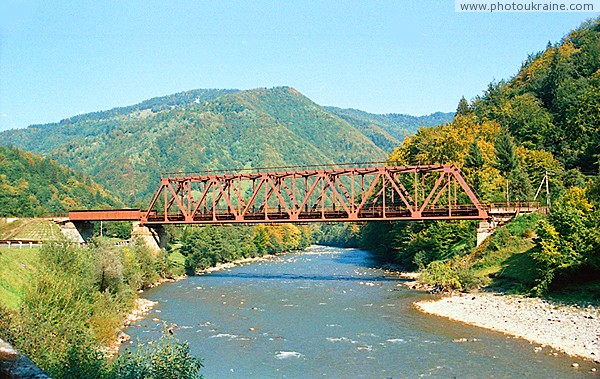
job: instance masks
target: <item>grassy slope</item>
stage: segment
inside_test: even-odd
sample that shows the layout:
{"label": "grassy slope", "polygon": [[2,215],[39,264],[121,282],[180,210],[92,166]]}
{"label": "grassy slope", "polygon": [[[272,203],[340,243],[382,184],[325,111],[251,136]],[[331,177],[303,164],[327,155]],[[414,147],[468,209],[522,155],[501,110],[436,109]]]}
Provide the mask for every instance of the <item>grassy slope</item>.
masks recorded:
{"label": "grassy slope", "polygon": [[[36,248],[31,249],[26,244],[21,248],[4,248],[0,249],[0,304],[10,309],[17,310],[19,306],[22,288],[36,272],[36,266],[40,249]],[[46,220],[21,218],[10,223],[0,222],[0,240],[39,240],[46,241],[54,239],[60,234],[60,228],[53,222]]]}
{"label": "grassy slope", "polygon": [[535,247],[534,237],[537,223],[543,216],[538,214],[527,216],[522,216],[505,226],[500,227],[477,248],[465,256],[456,256],[450,260],[433,262],[424,270],[421,280],[430,285],[439,285],[443,287],[468,290],[483,287],[492,287],[499,290],[521,292],[532,287],[536,277],[535,265],[531,257],[531,253]]}
{"label": "grassy slope", "polygon": [[[0,249],[0,305],[16,311],[20,305],[22,290],[25,284],[28,283],[37,270],[37,266],[40,249],[36,248],[29,248],[24,246],[22,249],[16,248],[4,248]],[[181,273],[175,273],[180,275],[183,274],[184,258],[179,252],[174,252],[168,256],[175,266],[181,267]]]}
{"label": "grassy slope", "polygon": [[22,248],[24,249],[13,248],[9,249],[0,249],[0,304],[14,310],[18,309],[20,302],[21,292],[23,287],[36,272],[36,265],[38,257],[39,249]]}
{"label": "grassy slope", "polygon": [[[424,271],[421,280],[430,285],[440,285],[444,287],[471,290],[480,288],[511,293],[529,294],[531,289],[535,285],[538,274],[532,255],[536,248],[536,236],[535,231],[539,220],[546,216],[538,214],[519,217],[508,224],[499,228],[481,245],[471,253],[439,264],[433,264]],[[583,278],[581,283],[573,282],[566,285],[559,291],[552,291],[548,294],[549,298],[563,302],[574,303],[589,303],[598,305],[600,301],[600,280],[591,280]]]}
{"label": "grassy slope", "polygon": [[473,274],[481,284],[493,287],[519,291],[533,286],[536,277],[535,266],[531,254],[536,245],[534,239],[537,222],[542,216],[538,214],[527,216],[522,216],[510,223],[500,228],[472,254],[473,262]]}

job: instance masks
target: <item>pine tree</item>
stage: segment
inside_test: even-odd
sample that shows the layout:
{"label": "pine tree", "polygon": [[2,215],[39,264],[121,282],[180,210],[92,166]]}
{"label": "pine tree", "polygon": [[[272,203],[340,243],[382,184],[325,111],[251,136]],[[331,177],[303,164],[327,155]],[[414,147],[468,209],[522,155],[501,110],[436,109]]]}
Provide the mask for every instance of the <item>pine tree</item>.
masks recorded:
{"label": "pine tree", "polygon": [[481,169],[484,164],[484,159],[481,153],[477,140],[475,140],[469,144],[469,148],[468,155],[465,160],[465,167],[470,168],[477,169]]}
{"label": "pine tree", "polygon": [[469,149],[468,154],[465,160],[464,166],[473,170],[474,172],[474,188],[476,192],[478,191],[481,183],[480,176],[480,171],[484,164],[484,159],[481,153],[477,140],[475,140],[469,144]]}
{"label": "pine tree", "polygon": [[471,113],[472,109],[465,97],[463,95],[459,101],[455,115],[458,116],[458,115],[465,116]]}
{"label": "pine tree", "polygon": [[518,164],[515,154],[515,148],[512,139],[507,130],[503,130],[500,136],[496,140],[494,146],[496,150],[496,155],[497,161],[494,167],[498,169],[506,179],[506,201],[509,202],[509,174],[516,169]]}

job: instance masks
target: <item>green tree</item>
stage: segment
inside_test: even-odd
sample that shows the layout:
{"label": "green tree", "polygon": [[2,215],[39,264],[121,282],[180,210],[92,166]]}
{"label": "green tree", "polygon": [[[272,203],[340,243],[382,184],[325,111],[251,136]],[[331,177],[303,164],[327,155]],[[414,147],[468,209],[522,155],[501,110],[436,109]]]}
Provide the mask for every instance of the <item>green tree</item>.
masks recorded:
{"label": "green tree", "polygon": [[455,115],[466,116],[472,113],[472,109],[465,97],[463,95],[459,101],[456,111]]}
{"label": "green tree", "polygon": [[481,180],[480,171],[483,167],[485,163],[484,159],[476,139],[469,144],[468,154],[465,159],[464,166],[465,167],[474,171],[474,190],[479,191],[480,184]]}
{"label": "green tree", "polygon": [[507,131],[504,131],[496,140],[494,146],[496,150],[496,158],[497,160],[495,166],[502,174],[505,178],[506,182],[506,202],[510,202],[509,193],[509,174],[516,169],[518,162],[515,155],[515,147],[511,137]]}
{"label": "green tree", "polygon": [[99,292],[110,291],[115,293],[122,289],[123,284],[123,265],[121,253],[116,246],[101,237],[97,237],[91,241],[90,248],[90,253],[95,257],[94,261],[95,265],[96,284]]}
{"label": "green tree", "polygon": [[532,255],[538,265],[539,277],[537,284],[534,290],[537,294],[542,294],[549,290],[550,284],[555,284],[557,279],[571,278],[587,269],[600,270],[600,233],[597,227],[600,218],[592,203],[587,198],[585,188],[571,187],[552,209],[548,222],[541,222],[538,229],[539,243],[539,250]]}
{"label": "green tree", "polygon": [[273,247],[270,240],[267,230],[262,226],[258,226],[255,231],[254,237],[253,238],[253,242],[257,249],[258,254],[261,255],[267,254]]}
{"label": "green tree", "polygon": [[509,173],[508,178],[511,184],[511,197],[513,201],[526,201],[530,200],[533,196],[533,188],[531,182],[527,173],[520,164],[514,170]]}

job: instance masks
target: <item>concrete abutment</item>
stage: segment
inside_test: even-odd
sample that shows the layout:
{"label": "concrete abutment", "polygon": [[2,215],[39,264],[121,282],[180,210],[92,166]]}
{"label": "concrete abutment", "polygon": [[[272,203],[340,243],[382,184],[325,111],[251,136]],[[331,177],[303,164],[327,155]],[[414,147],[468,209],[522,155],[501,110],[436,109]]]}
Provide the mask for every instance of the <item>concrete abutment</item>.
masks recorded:
{"label": "concrete abutment", "polygon": [[133,226],[131,234],[131,239],[139,238],[143,240],[150,249],[154,250],[158,250],[166,248],[167,239],[167,235],[164,226],[160,225],[152,226],[148,226],[142,225],[138,222],[133,222]]}
{"label": "concrete abutment", "polygon": [[[158,250],[166,248],[167,236],[164,226],[160,225],[154,225],[150,226],[140,225],[140,222],[133,222],[133,225],[131,233],[131,239],[141,238],[150,249],[154,250]],[[89,241],[93,235],[93,226],[92,222],[86,221],[69,221],[59,222],[62,234],[71,242],[83,244]]]}

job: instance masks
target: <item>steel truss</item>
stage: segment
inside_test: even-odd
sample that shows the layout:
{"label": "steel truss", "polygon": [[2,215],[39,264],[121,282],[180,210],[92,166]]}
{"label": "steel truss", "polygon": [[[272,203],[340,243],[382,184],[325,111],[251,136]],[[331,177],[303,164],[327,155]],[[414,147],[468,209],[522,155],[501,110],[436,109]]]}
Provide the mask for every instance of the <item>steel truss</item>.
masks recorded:
{"label": "steel truss", "polygon": [[459,169],[453,165],[396,166],[381,164],[370,164],[363,167],[337,167],[321,169],[309,168],[287,168],[272,172],[248,171],[242,170],[238,173],[207,172],[202,174],[173,174],[165,176],[147,211],[141,211],[141,224],[216,224],[239,223],[318,222],[392,220],[442,220],[487,219],[487,212],[464,180]]}

